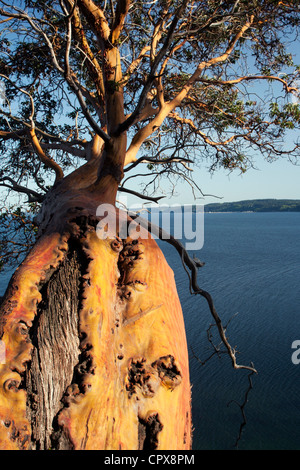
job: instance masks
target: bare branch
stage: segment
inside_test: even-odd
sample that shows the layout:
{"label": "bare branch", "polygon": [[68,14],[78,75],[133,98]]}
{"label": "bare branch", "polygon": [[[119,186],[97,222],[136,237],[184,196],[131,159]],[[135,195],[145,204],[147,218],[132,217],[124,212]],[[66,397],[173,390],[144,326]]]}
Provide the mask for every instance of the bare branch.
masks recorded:
{"label": "bare branch", "polygon": [[141,157],[134,162],[128,167],[124,169],[124,173],[131,170],[139,164],[142,163],[162,164],[179,163],[193,163],[193,160],[187,158],[181,157],[173,157],[162,159],[154,159],[150,157]]}
{"label": "bare branch", "polygon": [[123,86],[125,86],[132,75],[138,67],[140,63],[145,56],[148,51],[149,53],[150,47],[151,46],[147,45],[142,48],[142,49],[140,53],[136,59],[134,59],[127,69],[123,76],[122,81],[119,83]]}
{"label": "bare branch", "polygon": [[63,178],[64,176],[63,172],[60,166],[52,159],[45,154],[35,133],[35,129],[33,127],[30,131],[30,135],[32,140],[33,145],[40,159],[47,167],[52,169],[54,170],[56,175],[56,179],[55,182],[56,182]]}
{"label": "bare branch", "polygon": [[31,127],[34,126],[34,125],[33,119],[35,111],[34,101],[30,93],[25,90],[24,89],[17,86],[10,78],[5,75],[0,73],[0,77],[4,78],[6,80],[18,90],[22,93],[29,97],[29,98],[31,105],[31,114],[29,115],[29,119],[31,123]]}
{"label": "bare branch", "polygon": [[167,116],[181,123],[187,124],[191,127],[190,128],[194,130],[196,134],[198,134],[205,142],[211,146],[215,147],[227,145],[232,142],[232,141],[242,137],[246,139],[249,135],[249,133],[243,134],[236,134],[223,141],[217,142],[213,141],[203,132],[199,129],[197,127],[194,122],[190,119],[181,117],[178,113],[174,112],[170,113],[169,116]]}
{"label": "bare branch", "polygon": [[75,3],[72,9],[72,12],[69,14],[63,3],[61,1],[62,7],[66,16],[67,26],[66,42],[65,55],[65,75],[68,76],[70,75],[70,63],[69,61],[70,53],[72,38],[72,17],[75,10]]}
{"label": "bare branch", "polygon": [[[23,89],[15,85],[6,75],[0,74],[0,77],[4,78],[9,81],[12,85],[22,93],[29,97],[31,104],[31,113],[29,117],[30,123],[30,130],[29,132],[32,139],[33,145],[41,161],[48,167],[54,170],[56,175],[56,181],[63,178],[63,172],[61,168],[55,161],[50,158],[44,153],[36,136],[35,131],[34,114],[35,112],[34,101],[30,93]],[[7,133],[6,136],[7,138]]]}
{"label": "bare branch", "polygon": [[130,189],[129,189],[122,186],[118,188],[118,191],[128,193],[138,197],[142,199],[148,200],[153,202],[158,203],[158,201],[165,197],[165,196],[154,197],[148,196]]}
{"label": "bare branch", "polygon": [[46,33],[39,27],[38,22],[39,20],[31,17],[24,11],[14,6],[11,7],[18,13],[7,12],[0,7],[0,14],[9,17],[27,21],[35,32],[36,32],[43,37],[49,49],[53,65],[59,72],[63,73],[64,69],[60,66],[57,58],[52,44]]}
{"label": "bare branch", "polygon": [[[19,193],[23,193],[27,195],[28,195],[29,202],[37,201],[41,202],[43,199],[43,195],[33,190],[23,186],[19,184],[10,177],[8,176],[3,176],[0,180],[0,186],[5,187],[6,187]],[[11,184],[9,184],[5,183],[7,182]]]}
{"label": "bare branch", "polygon": [[79,84],[76,77],[71,72],[70,76],[66,77],[66,79],[70,86],[73,90],[74,91],[81,106],[82,111],[86,119],[96,134],[97,133],[107,144],[110,140],[110,137],[97,123],[91,115],[88,109],[88,107],[85,101]]}
{"label": "bare branch", "polygon": [[199,78],[198,81],[200,81],[203,83],[211,84],[226,85],[232,85],[240,83],[244,81],[260,80],[275,81],[282,83],[287,93],[299,93],[299,91],[297,87],[295,87],[289,86],[287,82],[283,79],[277,76],[271,75],[252,75],[248,76],[245,76],[230,80],[210,79]]}
{"label": "bare branch", "polygon": [[86,158],[86,151],[73,146],[63,142],[55,143],[44,143],[40,143],[42,149],[49,150],[61,150],[76,157],[78,157],[84,159]]}
{"label": "bare branch", "polygon": [[214,319],[221,339],[229,355],[234,369],[246,369],[257,373],[254,367],[241,365],[237,364],[236,357],[236,350],[230,345],[226,336],[226,331],[222,324],[221,320],[215,308],[213,300],[209,293],[198,286],[197,277],[198,268],[203,266],[203,263],[190,257],[182,244],[172,236],[159,227],[147,220],[142,218],[135,213],[129,212],[129,215],[133,220],[139,216],[138,222],[151,233],[170,244],[177,250],[181,258],[183,266],[188,275],[190,284],[190,290],[191,294],[198,294],[205,298],[208,304],[210,312]]}
{"label": "bare branch", "polygon": [[13,139],[15,140],[19,140],[27,134],[27,130],[25,129],[19,129],[21,130],[9,131],[1,131],[0,129],[0,139],[5,140]]}
{"label": "bare branch", "polygon": [[[61,67],[56,56],[53,46],[47,35],[29,15],[23,11],[15,7],[14,8],[18,13],[12,15],[0,8],[0,14],[7,16],[12,16],[21,20],[25,20],[29,23],[33,30],[43,37],[49,49],[53,65],[65,78],[71,88],[75,93],[80,104],[83,112],[88,122],[94,131],[100,135],[102,139],[108,142],[110,138],[95,121],[91,115],[85,102],[83,95],[84,92],[91,100],[91,94],[85,90],[78,81],[76,76],[71,70],[68,62],[69,58],[70,40],[71,40],[70,23],[68,22],[69,26],[66,52],[65,57],[66,65],[65,63],[65,68]],[[99,14],[98,10],[101,10],[94,5],[92,1],[86,0],[78,3],[86,3],[92,9],[96,16]]]}
{"label": "bare branch", "polygon": [[74,34],[76,39],[80,45],[80,51],[87,59],[87,67],[90,73],[91,77],[94,81],[99,95],[100,105],[104,106],[104,96],[105,92],[104,87],[104,83],[102,70],[98,61],[92,51],[89,44],[87,39],[85,33],[77,8],[75,8],[72,18],[72,23],[74,30]]}
{"label": "bare branch", "polygon": [[239,433],[235,443],[235,448],[238,449],[238,444],[242,436],[243,430],[247,423],[245,412],[245,408],[248,402],[248,398],[249,392],[253,389],[252,376],[254,372],[254,363],[251,363],[251,366],[253,369],[248,375],[248,382],[249,384],[244,397],[244,402],[243,400],[242,404],[239,403],[235,400],[231,400],[227,405],[228,407],[231,403],[235,403],[240,409],[242,416],[243,420],[240,426]]}

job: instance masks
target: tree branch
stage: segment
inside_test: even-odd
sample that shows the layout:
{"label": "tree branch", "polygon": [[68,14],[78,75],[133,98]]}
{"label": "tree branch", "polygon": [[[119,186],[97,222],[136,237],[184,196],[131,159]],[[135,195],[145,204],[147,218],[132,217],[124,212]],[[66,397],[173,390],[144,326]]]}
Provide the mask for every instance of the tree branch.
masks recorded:
{"label": "tree branch", "polygon": [[185,10],[188,1],[184,0],[181,5],[178,9],[174,16],[173,20],[170,26],[165,40],[163,45],[153,61],[147,80],[142,91],[137,105],[135,109],[131,115],[119,126],[117,133],[120,134],[128,129],[134,123],[144,107],[145,102],[147,98],[148,94],[151,89],[153,83],[156,78],[156,72],[158,67],[168,50],[170,46],[178,23]]}
{"label": "tree branch", "polygon": [[62,151],[74,156],[77,157],[84,159],[86,158],[86,151],[72,146],[73,145],[68,145],[68,143],[67,142],[59,143],[42,143],[41,141],[40,145],[43,150],[62,150]]}
{"label": "tree branch", "polygon": [[29,119],[31,123],[31,127],[34,126],[33,119],[35,111],[34,101],[30,93],[25,90],[24,89],[17,86],[10,78],[5,75],[0,73],[0,77],[4,78],[6,80],[12,85],[19,91],[24,94],[29,98],[31,105],[31,112],[29,116]]}
{"label": "tree branch", "polygon": [[196,134],[200,136],[205,142],[206,143],[214,147],[224,146],[239,138],[244,138],[246,139],[248,137],[249,133],[245,134],[236,134],[223,141],[216,142],[211,140],[204,132],[200,131],[192,120],[187,118],[184,118],[180,116],[176,112],[172,112],[167,116],[179,122],[184,124],[188,124],[190,128],[194,130]]}
{"label": "tree branch", "polygon": [[[74,31],[74,35],[81,47],[80,50],[87,59],[87,67],[90,73],[91,77],[94,81],[99,95],[100,105],[104,107],[104,96],[105,92],[104,87],[104,83],[102,70],[98,61],[92,51],[86,37],[79,13],[77,8],[75,8],[72,18],[72,23]],[[68,0],[69,4],[72,5],[72,1]],[[74,1],[73,8],[75,5]]]}
{"label": "tree branch", "polygon": [[[18,136],[27,133],[27,129],[31,129],[32,125],[20,119],[13,115],[2,110],[0,110],[0,114],[17,122],[23,125],[25,129],[21,129],[12,131],[0,131],[0,139],[2,136],[3,140],[14,139],[18,138]],[[66,141],[57,135],[50,134],[39,128],[35,126],[35,130],[36,134],[38,134],[47,138],[50,140],[57,142],[66,143]],[[76,139],[67,142],[70,145],[78,145],[85,146],[88,142],[84,139],[82,140],[80,139]]]}
{"label": "tree branch", "polygon": [[153,202],[158,203],[159,200],[165,197],[165,196],[154,197],[148,196],[130,189],[129,189],[122,186],[118,188],[119,193],[120,192],[125,192],[133,195],[138,197],[142,199],[148,200]]}
{"label": "tree branch", "polygon": [[31,104],[31,113],[29,117],[30,123],[30,129],[29,133],[31,137],[33,144],[34,148],[36,151],[41,161],[48,167],[54,170],[56,175],[56,182],[64,177],[63,172],[61,168],[55,161],[50,158],[44,153],[36,136],[35,131],[34,114],[35,112],[34,101],[30,93],[14,84],[11,79],[4,75],[0,73],[0,77],[4,78],[10,82],[14,87],[22,93],[29,97]]}
{"label": "tree branch", "polygon": [[96,35],[99,44],[103,49],[104,45],[104,42],[108,40],[110,36],[110,29],[106,18],[102,9],[95,4],[92,0],[78,0],[78,5],[79,9],[84,15],[88,23]]}
{"label": "tree branch", "polygon": [[127,15],[131,1],[132,0],[118,0],[115,14],[114,19],[113,25],[111,29],[110,40],[113,45],[118,40],[121,33],[124,25],[125,19]]}
{"label": "tree branch", "polygon": [[[179,93],[173,99],[162,106],[159,112],[152,121],[148,123],[145,127],[141,129],[135,134],[127,151],[126,162],[130,163],[135,161],[136,155],[145,139],[149,137],[158,127],[160,127],[164,120],[176,107],[180,106],[182,102],[200,76],[204,69],[225,61],[230,55],[239,39],[241,38],[247,29],[249,29],[255,17],[252,15],[250,20],[245,24],[230,42],[226,50],[222,55],[213,58],[208,61],[201,62],[191,77],[187,81]],[[130,125],[134,122],[133,115],[141,112],[141,101],[143,106],[146,98],[144,95],[142,100],[140,99],[136,109],[130,117],[125,121],[124,126]],[[146,84],[143,91],[145,91]],[[163,46],[161,50],[165,47]]]}
{"label": "tree branch", "polygon": [[[23,186],[14,181],[13,179],[8,176],[3,176],[0,180],[0,185],[4,187],[6,187],[19,193],[23,193],[27,195],[28,195],[29,202],[37,201],[40,202],[43,200],[43,195],[33,190]],[[10,185],[6,184],[5,181],[9,181]]]}
{"label": "tree branch", "polygon": [[142,163],[160,164],[164,164],[177,163],[177,162],[182,163],[194,163],[193,160],[187,158],[181,157],[173,157],[162,159],[154,159],[150,157],[140,157],[140,158],[133,162],[130,166],[125,169],[124,168],[124,172],[130,171],[131,170],[139,164]]}
{"label": "tree branch", "polygon": [[77,78],[71,72],[70,76],[66,77],[66,79],[71,88],[75,93],[80,104],[83,113],[86,119],[96,134],[97,133],[107,144],[110,140],[110,137],[97,123],[91,115],[88,109],[87,105],[85,101],[78,82],[77,83]]}
{"label": "tree branch", "polygon": [[[56,56],[53,46],[47,35],[28,14],[16,7],[12,7],[19,13],[13,14],[7,12],[0,8],[0,14],[7,16],[11,16],[18,19],[27,21],[33,29],[37,33],[44,38],[50,52],[53,66],[64,76],[67,82],[76,95],[82,109],[84,115],[94,131],[99,134],[104,141],[109,142],[110,138],[95,121],[91,115],[85,102],[83,95],[85,91],[90,99],[90,95],[85,89],[84,91],[77,79],[76,75],[73,73],[68,64],[66,64],[65,68],[61,67]],[[104,16],[102,11],[102,18],[99,12],[101,10],[90,0],[82,0],[77,3],[86,4],[92,9],[92,16],[96,18],[101,17],[104,22]],[[66,48],[65,60],[68,60],[68,55],[67,51],[70,45]]]}
{"label": "tree branch", "polygon": [[251,15],[250,20],[246,22],[240,30],[230,42],[225,52],[218,57],[214,57],[208,61],[204,61],[200,63],[195,71],[190,78],[183,87],[181,91],[173,98],[169,104],[170,110],[174,110],[177,106],[179,106],[190,90],[194,84],[200,77],[204,69],[223,62],[226,61],[232,52],[239,39],[241,39],[243,35],[251,26],[254,20],[254,15]]}
{"label": "tree branch", "polygon": [[[248,375],[248,382],[249,384],[245,394],[243,403],[241,404],[239,403],[235,400],[231,400],[227,405],[228,407],[231,403],[235,403],[240,409],[242,416],[243,420],[240,426],[239,433],[235,443],[235,448],[238,449],[238,444],[242,436],[243,430],[247,423],[245,412],[245,408],[248,402],[248,398],[249,392],[253,389],[253,385],[251,376],[253,375],[254,371],[253,369]],[[254,370],[254,365],[252,362],[251,365]]]}
{"label": "tree branch", "polygon": [[183,266],[189,277],[190,294],[198,294],[205,298],[208,304],[210,312],[214,319],[221,339],[229,355],[234,369],[246,369],[257,373],[254,367],[241,365],[237,364],[236,357],[236,350],[230,345],[226,336],[226,331],[216,310],[211,295],[206,291],[199,287],[197,281],[197,276],[198,268],[203,266],[203,263],[196,259],[192,259],[181,243],[172,236],[159,227],[147,220],[142,218],[135,213],[129,212],[129,216],[134,220],[138,217],[138,223],[145,228],[152,234],[172,245],[180,255]]}
{"label": "tree branch", "polygon": [[28,133],[26,129],[19,129],[21,130],[9,131],[1,131],[0,129],[0,139],[5,140],[13,139],[14,140],[19,140]]}
{"label": "tree branch", "polygon": [[62,179],[64,176],[63,172],[60,166],[52,159],[45,154],[35,133],[35,129],[33,127],[29,132],[31,137],[34,148],[38,155],[40,159],[48,168],[53,169],[56,175],[55,183]]}
{"label": "tree branch", "polygon": [[62,73],[64,72],[64,69],[59,65],[54,49],[50,40],[45,32],[39,27],[37,23],[39,20],[35,18],[31,18],[26,12],[20,9],[15,6],[11,6],[17,13],[8,12],[0,8],[0,13],[4,16],[27,21],[35,32],[36,32],[43,37],[49,49],[53,65],[56,69]]}
{"label": "tree branch", "polygon": [[143,47],[140,53],[137,58],[132,61],[132,62],[128,67],[126,71],[123,76],[122,80],[120,84],[123,86],[125,86],[128,82],[131,76],[135,71],[138,67],[140,63],[145,56],[148,51],[149,53],[150,47],[151,46],[147,45]]}
{"label": "tree branch", "polygon": [[284,87],[287,93],[299,93],[299,91],[297,87],[293,87],[289,86],[287,82],[283,79],[277,76],[271,75],[249,75],[251,76],[246,76],[240,77],[237,79],[228,80],[212,79],[207,79],[201,78],[197,79],[203,83],[222,85],[232,85],[240,83],[244,81],[259,80],[278,81],[283,84]]}

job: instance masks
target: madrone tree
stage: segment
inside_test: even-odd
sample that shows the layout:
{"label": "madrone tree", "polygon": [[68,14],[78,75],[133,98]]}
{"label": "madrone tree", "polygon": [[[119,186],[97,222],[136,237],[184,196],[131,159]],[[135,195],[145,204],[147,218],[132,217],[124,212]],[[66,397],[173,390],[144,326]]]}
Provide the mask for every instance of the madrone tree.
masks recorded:
{"label": "madrone tree", "polygon": [[[3,188],[2,235],[2,263],[24,259],[11,279],[1,306],[0,337],[5,349],[5,360],[0,366],[0,449],[189,449],[191,445],[190,385],[186,341],[182,313],[172,273],[156,243],[141,226],[139,238],[121,237],[116,233],[104,239],[98,238],[96,230],[100,220],[97,209],[100,204],[115,206],[118,190],[140,194],[131,186],[132,176],[142,178],[141,197],[158,200],[152,193],[163,179],[181,178],[196,191],[200,183],[193,180],[193,167],[205,160],[212,170],[220,167],[245,171],[251,164],[251,155],[258,153],[270,161],[278,157],[297,159],[299,146],[288,133],[300,126],[296,84],[299,71],[291,53],[299,23],[298,1],[256,0],[211,1],[181,0],[94,0],[13,0],[9,2],[0,0],[1,157],[0,184]],[[177,240],[171,240],[190,272],[190,289],[206,298],[234,367],[239,368],[209,294],[197,287],[196,272],[201,263],[190,257]],[[118,208],[117,213],[128,225],[134,219]]]}

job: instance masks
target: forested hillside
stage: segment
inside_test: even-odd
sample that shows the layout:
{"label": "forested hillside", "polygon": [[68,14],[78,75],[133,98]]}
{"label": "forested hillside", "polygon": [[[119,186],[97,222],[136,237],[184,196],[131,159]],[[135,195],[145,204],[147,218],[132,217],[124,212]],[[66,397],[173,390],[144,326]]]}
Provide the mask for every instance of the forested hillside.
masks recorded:
{"label": "forested hillside", "polygon": [[300,200],[296,200],[282,199],[279,200],[275,199],[260,199],[256,200],[247,200],[235,202],[227,203],[214,203],[205,205],[205,212],[244,212],[248,211],[255,212],[300,212]]}

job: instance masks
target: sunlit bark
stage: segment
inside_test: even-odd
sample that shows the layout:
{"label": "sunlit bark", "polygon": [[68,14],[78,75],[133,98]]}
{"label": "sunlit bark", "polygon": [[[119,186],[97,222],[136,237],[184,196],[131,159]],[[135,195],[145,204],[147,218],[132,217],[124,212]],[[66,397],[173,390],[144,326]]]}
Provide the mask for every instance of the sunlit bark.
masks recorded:
{"label": "sunlit bark", "polygon": [[[49,228],[14,275],[1,310],[1,335],[6,347],[6,362],[0,366],[0,448],[5,449],[153,449],[189,449],[191,444],[191,421],[189,369],[184,324],[173,275],[155,241],[142,231],[138,240],[114,238],[102,240],[97,237],[96,228],[98,221],[96,217],[88,217],[77,212],[68,221],[69,230]],[[75,252],[78,259],[78,290],[70,293],[66,303],[55,281]],[[71,306],[75,301],[78,309],[72,316],[72,336],[66,332]],[[43,327],[49,316],[49,303],[55,299],[51,312],[51,327]],[[65,328],[56,327],[60,317],[64,318]]]}
{"label": "sunlit bark", "polygon": [[[269,73],[270,49],[276,48],[278,64],[292,65],[281,44],[285,27],[298,25],[298,11],[293,2],[196,2],[188,0],[152,2],[73,0],[61,0],[48,7],[48,2],[29,2],[27,10],[0,0],[0,14],[4,35],[1,39],[0,79],[10,86],[0,117],[6,128],[0,132],[1,142],[16,168],[16,178],[6,160],[1,168],[0,186],[27,195],[29,200],[42,204],[36,219],[38,230],[37,242],[11,280],[0,310],[0,338],[5,347],[5,363],[0,364],[0,449],[189,449],[191,445],[191,422],[189,369],[184,323],[172,272],[156,243],[143,229],[136,240],[117,231],[104,241],[96,235],[100,217],[95,214],[100,203],[115,207],[118,189],[140,195],[121,185],[125,173],[146,162],[154,180],[165,172],[181,177],[201,191],[190,175],[194,158],[189,149],[202,157],[209,151],[217,165],[245,170],[248,159],[241,154],[241,144],[245,143],[267,157],[291,154],[281,148],[285,129],[300,123],[294,106],[285,107],[282,112],[272,103],[269,119],[262,119],[261,103],[257,105],[251,99],[251,91],[241,92],[243,103],[239,102],[239,85],[259,81],[281,84],[285,92],[298,96],[291,74],[280,77],[275,60],[273,73]],[[237,363],[209,294],[197,286],[196,275],[199,264],[177,245],[184,266],[190,268],[192,293],[205,297],[234,367],[241,368]],[[262,72],[248,74],[247,68],[239,70],[237,58],[245,43],[250,47],[243,52],[241,65],[250,49],[258,61],[265,54]],[[59,104],[74,125],[56,124],[58,108],[43,92],[45,82],[59,98]],[[45,170],[55,176],[52,187],[41,176]],[[73,172],[65,171],[65,155],[72,161]],[[299,145],[296,141],[292,153],[299,156]],[[161,197],[153,196],[147,199],[157,202]],[[17,46],[6,41],[5,33]],[[150,153],[138,154],[143,147]],[[22,55],[28,51],[28,64]],[[19,162],[16,148],[23,155]],[[76,157],[83,159],[77,167]]]}

